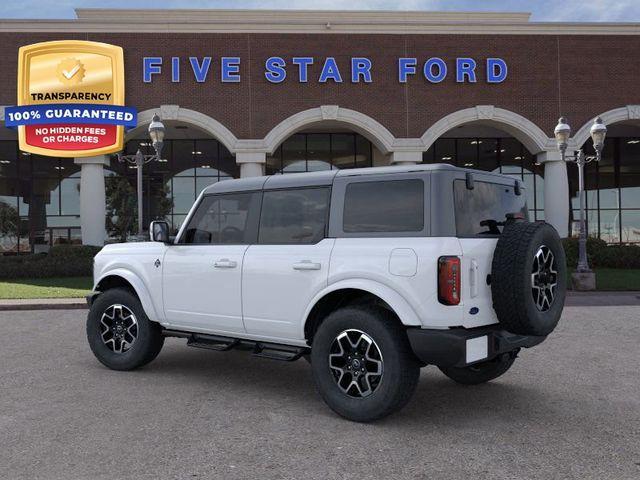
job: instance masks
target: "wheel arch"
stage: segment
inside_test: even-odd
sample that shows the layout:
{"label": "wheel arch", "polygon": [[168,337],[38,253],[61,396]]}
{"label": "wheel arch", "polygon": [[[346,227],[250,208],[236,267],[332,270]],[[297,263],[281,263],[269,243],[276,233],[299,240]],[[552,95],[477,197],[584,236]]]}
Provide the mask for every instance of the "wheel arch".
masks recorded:
{"label": "wheel arch", "polygon": [[147,316],[150,320],[159,321],[160,319],[154,306],[150,295],[142,279],[134,273],[124,269],[118,268],[105,273],[96,281],[94,290],[103,292],[112,288],[126,288],[131,290],[138,297]]}
{"label": "wheel arch", "polygon": [[372,301],[393,313],[404,326],[420,326],[421,322],[414,310],[403,297],[392,289],[382,284],[368,280],[346,280],[331,285],[316,295],[305,312],[303,332],[304,338],[308,341],[312,340],[313,335],[322,321],[329,313],[342,306]]}

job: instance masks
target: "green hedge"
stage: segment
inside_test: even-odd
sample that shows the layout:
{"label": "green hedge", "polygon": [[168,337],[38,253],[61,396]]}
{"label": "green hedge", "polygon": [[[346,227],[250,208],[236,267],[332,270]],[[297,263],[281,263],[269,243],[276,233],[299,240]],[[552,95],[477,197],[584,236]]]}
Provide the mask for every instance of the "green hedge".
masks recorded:
{"label": "green hedge", "polygon": [[93,257],[100,251],[101,247],[85,246],[61,245],[52,247],[48,254],[39,254],[12,256],[0,256],[0,279],[36,278],[90,276],[92,275]]}
{"label": "green hedge", "polygon": [[[595,268],[613,268],[636,269],[640,269],[640,246],[632,245],[607,245],[605,241],[595,238],[590,237],[587,241],[587,256],[590,267]],[[567,259],[567,263],[569,267],[576,267],[578,258],[578,238],[570,238],[563,241]]]}

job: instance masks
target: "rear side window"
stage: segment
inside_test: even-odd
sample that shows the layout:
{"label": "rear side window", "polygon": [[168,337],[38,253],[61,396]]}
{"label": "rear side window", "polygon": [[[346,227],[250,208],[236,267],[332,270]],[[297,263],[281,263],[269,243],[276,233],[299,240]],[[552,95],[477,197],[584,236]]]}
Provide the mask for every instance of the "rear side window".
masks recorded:
{"label": "rear side window", "polygon": [[231,193],[204,197],[196,210],[187,227],[180,243],[189,244],[246,244],[255,243],[260,197],[260,193]]}
{"label": "rear side window", "polygon": [[263,244],[315,244],[324,238],[326,233],[330,198],[330,188],[301,188],[297,189],[270,191],[265,191],[263,195],[262,211],[260,219],[259,236],[258,243]]}
{"label": "rear side window", "polygon": [[348,233],[381,232],[421,232],[424,228],[424,182],[420,179],[409,179],[405,180],[378,181],[368,182],[355,182],[347,185],[345,195],[343,219],[343,232]]}
{"label": "rear side window", "polygon": [[456,229],[458,236],[488,236],[501,234],[508,213],[521,214],[528,220],[528,213],[525,194],[517,196],[512,186],[476,181],[472,190],[466,188],[466,180],[454,180],[454,194]]}

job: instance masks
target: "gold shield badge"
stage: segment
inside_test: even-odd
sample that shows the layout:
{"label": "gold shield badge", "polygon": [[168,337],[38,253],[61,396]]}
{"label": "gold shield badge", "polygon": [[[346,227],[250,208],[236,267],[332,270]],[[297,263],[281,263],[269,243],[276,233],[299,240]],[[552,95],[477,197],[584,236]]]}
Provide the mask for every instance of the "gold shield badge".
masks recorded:
{"label": "gold shield badge", "polygon": [[123,51],[121,47],[98,42],[66,40],[39,43],[21,47],[19,51],[18,74],[18,100],[19,112],[14,113],[23,121],[18,125],[20,150],[43,155],[63,157],[84,157],[115,152],[123,149],[124,123],[118,120],[117,112],[124,107],[125,92]]}

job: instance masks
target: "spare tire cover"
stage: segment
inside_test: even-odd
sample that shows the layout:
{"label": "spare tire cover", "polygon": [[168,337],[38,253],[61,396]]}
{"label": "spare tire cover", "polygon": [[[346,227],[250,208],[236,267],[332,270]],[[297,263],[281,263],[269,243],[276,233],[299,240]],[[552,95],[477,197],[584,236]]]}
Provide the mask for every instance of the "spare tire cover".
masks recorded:
{"label": "spare tire cover", "polygon": [[554,330],[561,316],[565,301],[567,282],[566,260],[562,243],[555,228],[544,222],[526,222],[522,221],[509,224],[504,229],[495,249],[492,263],[491,284],[493,306],[500,323],[510,332],[525,335],[546,336]]}

